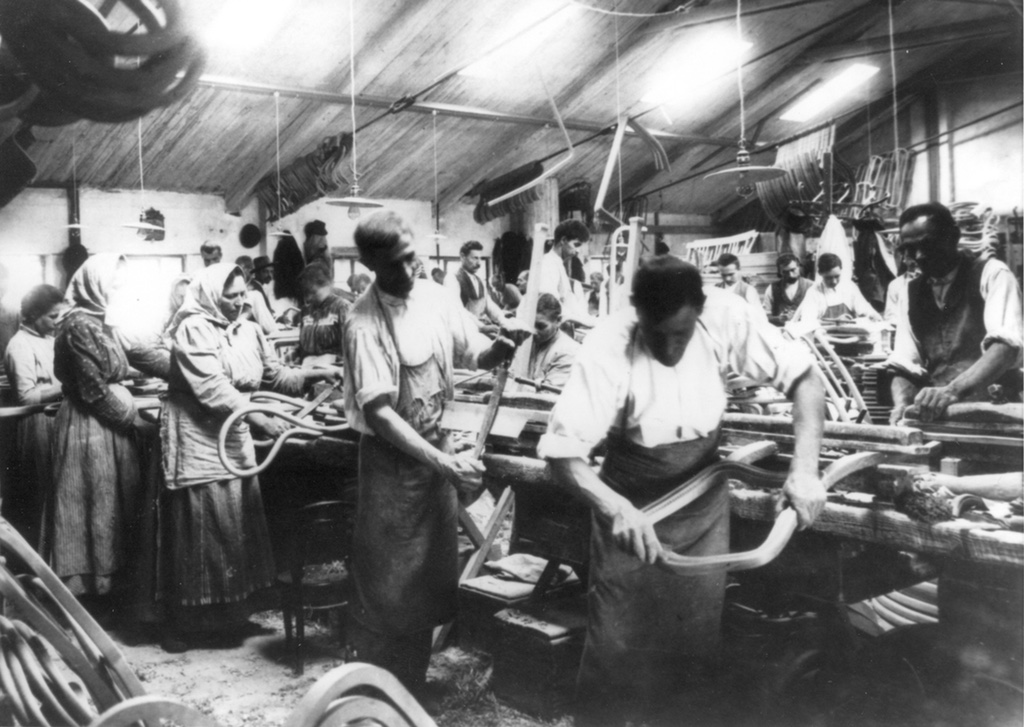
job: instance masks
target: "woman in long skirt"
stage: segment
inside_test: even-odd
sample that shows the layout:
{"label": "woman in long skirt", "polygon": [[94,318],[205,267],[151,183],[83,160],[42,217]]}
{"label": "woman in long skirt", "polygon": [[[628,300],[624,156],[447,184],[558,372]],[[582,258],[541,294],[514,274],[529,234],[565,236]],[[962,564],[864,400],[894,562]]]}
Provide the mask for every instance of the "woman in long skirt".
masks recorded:
{"label": "woman in long skirt", "polygon": [[[40,405],[60,401],[62,388],[54,373],[54,333],[63,302],[63,292],[50,285],[34,286],[21,302],[21,324],[19,330],[12,338],[5,353],[5,367],[18,404],[22,406]],[[38,549],[44,505],[52,490],[52,470],[51,443],[54,420],[42,411],[19,420],[17,430],[17,446],[16,477],[11,478],[3,494],[4,516]]]}
{"label": "woman in long skirt", "polygon": [[[162,412],[161,437],[167,495],[165,499],[167,567],[168,629],[162,642],[166,651],[181,652],[200,634],[229,632],[245,625],[249,614],[245,601],[250,594],[273,583],[275,570],[257,477],[236,478],[225,467],[217,454],[217,440],[222,423],[234,412],[248,405],[250,394],[264,385],[285,394],[298,395],[306,382],[341,375],[337,369],[305,370],[283,366],[258,326],[239,317],[245,301],[246,284],[239,267],[222,262],[200,270],[187,289],[184,303],[172,323],[172,350],[168,400]],[[227,455],[236,469],[252,468],[256,463],[250,425],[265,435],[276,436],[288,428],[279,420],[252,413],[229,431],[226,442]]]}
{"label": "woman in long skirt", "polygon": [[168,354],[136,348],[126,353],[124,339],[105,321],[111,297],[125,274],[125,256],[102,254],[90,257],[77,271],[64,298],[71,308],[58,324],[54,350],[54,369],[65,396],[54,422],[54,503],[51,557],[53,568],[73,592],[80,595],[101,595],[127,583],[114,581],[123,575],[137,544],[141,486],[140,457],[135,426],[137,414],[133,398],[121,382],[129,376],[129,364],[149,375],[167,376]]}

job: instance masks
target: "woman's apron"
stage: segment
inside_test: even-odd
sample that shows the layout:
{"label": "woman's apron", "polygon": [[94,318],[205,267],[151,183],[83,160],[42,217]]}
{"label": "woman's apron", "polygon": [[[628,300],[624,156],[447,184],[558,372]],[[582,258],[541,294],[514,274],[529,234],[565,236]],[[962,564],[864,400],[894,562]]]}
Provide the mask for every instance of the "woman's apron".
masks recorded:
{"label": "woman's apron", "polygon": [[[457,552],[457,498],[455,489],[429,466],[411,458],[380,437],[364,434],[359,441],[359,496],[353,546],[353,573],[358,599],[353,616],[370,631],[394,635],[411,634],[441,625],[455,617],[458,579]],[[439,428],[445,397],[442,363],[436,353],[417,366],[400,365],[396,413],[432,445],[445,451],[447,443]],[[385,311],[388,330],[395,339],[393,326]]]}
{"label": "woman's apron", "polygon": [[[712,661],[717,652],[726,578],[725,571],[699,576],[677,576],[645,563],[616,545],[606,524],[592,520],[587,636],[577,683],[577,724],[606,724],[638,713],[675,693]],[[716,461],[720,429],[703,438],[651,447],[640,446],[619,433],[609,437],[607,454],[600,475],[603,481],[638,508],[646,506]],[[687,556],[705,556],[729,552],[729,508],[728,487],[722,484],[654,526],[663,547]],[[619,430],[625,432],[625,412]]]}

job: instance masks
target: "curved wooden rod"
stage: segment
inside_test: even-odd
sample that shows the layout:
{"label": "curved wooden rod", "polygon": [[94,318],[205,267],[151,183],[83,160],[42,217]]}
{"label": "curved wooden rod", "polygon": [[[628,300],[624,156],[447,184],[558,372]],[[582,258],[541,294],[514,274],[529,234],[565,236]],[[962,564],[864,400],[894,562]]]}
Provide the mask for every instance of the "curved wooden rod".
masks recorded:
{"label": "curved wooden rod", "polygon": [[[272,392],[259,392],[252,395],[251,401],[255,402],[232,413],[222,424],[218,438],[218,455],[222,464],[229,473],[236,477],[245,478],[254,476],[265,470],[273,461],[283,446],[288,440],[298,437],[314,439],[329,433],[340,432],[347,429],[349,424],[323,425],[303,419],[309,412],[308,407],[319,405],[319,400],[311,402],[286,396]],[[226,445],[227,434],[239,419],[253,413],[258,413],[279,417],[295,426],[273,440],[254,440],[255,446],[270,446],[271,448],[262,462],[249,469],[239,469],[227,458]],[[291,411],[285,410],[282,406],[289,407]]]}
{"label": "curved wooden rod", "polygon": [[[756,549],[744,552],[700,557],[683,556],[664,549],[658,560],[658,566],[677,575],[698,575],[720,570],[744,570],[764,566],[780,553],[796,530],[798,522],[795,511],[788,507],[780,513],[764,543]],[[787,476],[736,462],[725,461],[714,464],[670,493],[643,509],[655,523],[669,516],[714,487],[732,479],[759,486],[782,486]],[[843,479],[859,471],[871,468],[882,462],[883,454],[875,452],[860,452],[840,459],[830,465],[822,475],[822,483],[827,490]]]}
{"label": "curved wooden rod", "polygon": [[410,727],[436,727],[436,723],[393,675],[386,670],[369,664],[356,662],[344,665],[331,670],[317,681],[303,697],[285,722],[284,727],[316,727],[337,700],[350,695],[353,690],[358,689],[363,693],[368,688],[380,694],[391,702]]}

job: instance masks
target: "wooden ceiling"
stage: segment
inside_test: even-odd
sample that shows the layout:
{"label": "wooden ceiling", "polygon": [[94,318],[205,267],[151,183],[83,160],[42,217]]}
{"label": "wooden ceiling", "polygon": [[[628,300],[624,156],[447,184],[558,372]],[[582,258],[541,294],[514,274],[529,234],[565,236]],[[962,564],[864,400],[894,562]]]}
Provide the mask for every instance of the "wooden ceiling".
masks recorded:
{"label": "wooden ceiling", "polygon": [[[623,13],[664,13],[687,3],[682,0],[405,0],[354,0],[357,123],[364,126],[392,102],[419,91],[451,70],[462,67],[537,18],[552,16],[508,46],[511,56],[491,56],[498,63],[493,77],[455,75],[416,99],[419,105],[379,120],[357,134],[358,166],[364,193],[383,198],[430,200],[433,196],[433,121],[436,129],[439,198],[443,207],[456,203],[474,183],[559,151],[564,143],[556,125],[540,126],[536,119],[553,119],[541,75],[577,142],[614,123],[619,114],[643,114],[641,123],[658,132],[673,164],[667,172],[656,172],[650,152],[637,137],[627,138],[608,198],[636,195],[705,168],[730,161],[740,129],[736,68],[721,69],[684,99],[659,108],[642,100],[657,76],[683,82],[707,76],[714,54],[686,62],[687,50],[723,44],[736,37],[734,0],[696,0],[690,10],[653,17],[599,13],[614,8]],[[264,38],[236,23],[236,51],[211,42],[203,81],[188,98],[140,120],[146,189],[222,194],[230,211],[245,205],[257,180],[275,169],[275,89],[279,89],[281,165],[313,150],[324,136],[352,130],[348,105],[350,6],[339,0],[277,0],[289,8]],[[822,122],[822,117],[800,124],[778,120],[782,110],[805,91],[857,61],[882,67],[861,93],[833,110],[837,118],[890,95],[888,42],[861,42],[887,38],[889,21],[886,0],[744,0],[743,37],[753,45],[744,55],[746,132],[764,146]],[[895,54],[898,84],[905,84],[956,57],[966,69],[985,41],[1021,43],[1020,0],[893,0],[894,31],[911,45]],[[49,132],[29,149],[40,170],[36,184],[69,184],[73,143],[79,184],[103,189],[139,187],[137,123],[111,125],[82,122]],[[698,178],[652,196],[650,209],[710,214],[732,201],[732,192],[713,190]],[[582,178],[597,188],[613,138],[608,134],[578,146],[572,161],[557,175],[562,186]],[[229,2],[187,0],[197,29],[211,28]],[[242,15],[258,14],[266,3],[253,1]],[[973,34],[942,32],[948,26],[978,30]],[[754,163],[770,163],[773,157],[765,153]],[[944,40],[927,46],[912,39]]]}

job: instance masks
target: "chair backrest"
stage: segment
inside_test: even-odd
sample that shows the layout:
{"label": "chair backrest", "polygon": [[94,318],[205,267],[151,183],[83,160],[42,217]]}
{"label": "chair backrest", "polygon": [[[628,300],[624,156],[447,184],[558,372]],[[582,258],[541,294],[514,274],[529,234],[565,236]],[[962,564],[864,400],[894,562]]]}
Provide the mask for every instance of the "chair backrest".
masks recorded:
{"label": "chair backrest", "polygon": [[323,580],[331,580],[332,575],[347,570],[348,557],[351,551],[351,539],[354,522],[355,507],[353,503],[340,500],[331,500],[313,503],[302,507],[292,513],[287,558],[294,583],[306,582],[314,585],[306,566],[323,565]]}

